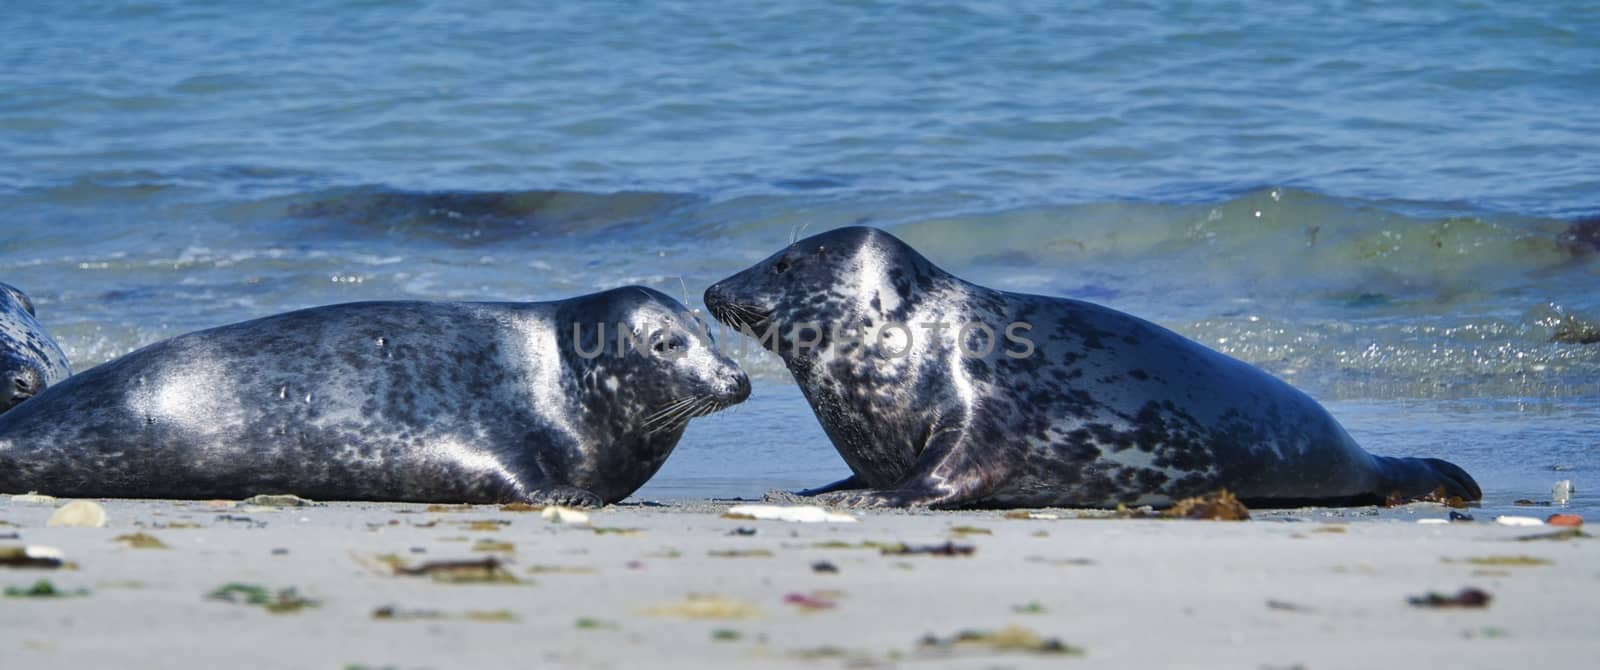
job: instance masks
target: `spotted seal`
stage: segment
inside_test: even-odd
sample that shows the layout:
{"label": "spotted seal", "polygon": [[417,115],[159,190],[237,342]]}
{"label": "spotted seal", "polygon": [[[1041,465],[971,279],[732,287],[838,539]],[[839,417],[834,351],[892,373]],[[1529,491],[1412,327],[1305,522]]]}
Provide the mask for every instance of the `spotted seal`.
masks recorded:
{"label": "spotted seal", "polygon": [[0,283],[0,412],[4,412],[39,393],[46,387],[66,379],[71,373],[67,357],[36,319],[34,305],[27,295],[11,285]]}
{"label": "spotted seal", "polygon": [[829,486],[803,492],[829,504],[872,507],[953,507],[1169,505],[1176,500],[1226,488],[1251,505],[1363,504],[1437,491],[1468,499],[1482,498],[1476,482],[1459,467],[1441,460],[1380,457],[1365,453],[1321,405],[1279,379],[1145,320],[1088,302],[992,290],[951,276],[890,233],[851,226],[802,240],[706,290],[705,303],[717,320],[760,338],[762,345],[780,355],[854,476]]}
{"label": "spotted seal", "polygon": [[528,303],[367,302],[318,307],[210,329],[160,342],[71,377],[0,418],[0,491],[31,491],[72,497],[237,498],[260,493],[292,493],[316,499],[596,505],[623,500],[654,474],[677,444],[689,420],[745,400],[751,386],[742,370],[718,351],[679,302],[650,288],[627,287],[560,301]]}

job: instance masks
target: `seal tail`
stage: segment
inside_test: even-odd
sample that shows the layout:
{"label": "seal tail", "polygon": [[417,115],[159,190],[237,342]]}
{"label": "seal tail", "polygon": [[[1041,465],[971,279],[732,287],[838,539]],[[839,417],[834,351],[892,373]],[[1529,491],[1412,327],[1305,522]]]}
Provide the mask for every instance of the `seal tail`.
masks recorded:
{"label": "seal tail", "polygon": [[1466,501],[1482,500],[1482,491],[1476,481],[1462,468],[1445,460],[1430,458],[1409,458],[1377,457],[1384,468],[1384,479],[1380,494],[1400,499],[1411,499],[1423,497],[1443,489],[1445,497],[1458,497]]}

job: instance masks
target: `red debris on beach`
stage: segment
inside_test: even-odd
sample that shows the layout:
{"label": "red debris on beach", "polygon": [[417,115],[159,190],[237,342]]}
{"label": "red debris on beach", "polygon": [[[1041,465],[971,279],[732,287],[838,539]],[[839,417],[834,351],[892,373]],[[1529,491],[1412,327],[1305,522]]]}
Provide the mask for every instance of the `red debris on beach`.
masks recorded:
{"label": "red debris on beach", "polygon": [[1546,521],[1547,525],[1570,527],[1578,527],[1583,525],[1583,518],[1578,514],[1556,513],[1549,516]]}
{"label": "red debris on beach", "polygon": [[794,593],[787,594],[784,599],[787,604],[794,605],[803,610],[815,610],[832,609],[838,605],[828,594],[817,592],[812,594]]}

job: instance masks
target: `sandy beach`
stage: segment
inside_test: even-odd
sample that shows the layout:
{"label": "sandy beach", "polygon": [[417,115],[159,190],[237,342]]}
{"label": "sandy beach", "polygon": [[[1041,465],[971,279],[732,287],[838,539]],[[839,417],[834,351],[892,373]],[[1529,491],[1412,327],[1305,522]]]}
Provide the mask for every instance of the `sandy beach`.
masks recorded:
{"label": "sandy beach", "polygon": [[[1249,522],[1077,518],[1073,511],[1046,511],[1029,520],[999,512],[856,513],[856,523],[798,523],[725,517],[726,503],[636,504],[589,511],[589,524],[556,523],[533,511],[399,504],[338,503],[286,508],[184,501],[101,501],[109,521],[101,528],[47,527],[47,518],[66,501],[0,501],[0,546],[59,549],[63,567],[0,567],[0,649],[7,667],[223,667],[386,668],[541,667],[1225,667],[1229,668],[1464,667],[1582,667],[1600,648],[1592,629],[1600,587],[1600,545],[1586,538],[1520,540],[1561,530],[1476,523],[1421,525],[1414,519],[1446,517],[1441,505],[1415,504],[1372,519],[1362,510],[1302,510],[1255,515]],[[1431,592],[1453,596],[1468,586],[1490,594],[1485,608],[1426,608],[1407,603]],[[26,596],[43,579],[61,596]]]}

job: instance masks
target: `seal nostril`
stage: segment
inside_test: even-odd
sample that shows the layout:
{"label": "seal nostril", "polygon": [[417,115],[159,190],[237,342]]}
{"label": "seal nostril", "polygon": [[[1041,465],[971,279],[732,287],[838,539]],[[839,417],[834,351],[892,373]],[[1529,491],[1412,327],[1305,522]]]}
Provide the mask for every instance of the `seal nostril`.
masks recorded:
{"label": "seal nostril", "polygon": [[18,376],[14,378],[13,383],[16,393],[21,394],[31,394],[33,391],[33,385],[30,379],[26,376]]}
{"label": "seal nostril", "polygon": [[734,403],[741,402],[749,397],[751,390],[751,384],[747,375],[740,371],[736,371],[732,373],[729,385],[729,393]]}

